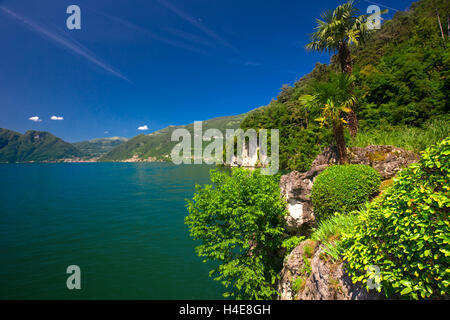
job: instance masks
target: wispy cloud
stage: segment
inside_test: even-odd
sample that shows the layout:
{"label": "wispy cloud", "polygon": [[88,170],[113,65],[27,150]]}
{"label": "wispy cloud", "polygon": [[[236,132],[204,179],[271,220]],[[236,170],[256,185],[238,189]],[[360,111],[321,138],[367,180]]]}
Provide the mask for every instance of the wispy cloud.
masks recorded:
{"label": "wispy cloud", "polygon": [[34,122],[42,122],[42,120],[37,116],[33,116],[28,119]]}
{"label": "wispy cloud", "polygon": [[231,49],[235,52],[239,54],[239,50],[234,46],[226,40],[211,29],[207,27],[199,21],[166,0],[158,0],[159,3],[180,17],[188,22],[192,25],[199,29],[222,45]]}
{"label": "wispy cloud", "polygon": [[190,42],[214,48],[218,46],[205,38],[185,31],[179,29],[173,28],[165,28],[164,30],[171,34]]}
{"label": "wispy cloud", "polygon": [[379,3],[371,1],[365,0],[365,2],[376,5],[386,8],[396,11],[400,11],[394,8],[390,7],[389,7]]}
{"label": "wispy cloud", "polygon": [[143,131],[149,130],[148,126],[146,125],[142,126],[140,126],[139,125],[138,130]]}
{"label": "wispy cloud", "polygon": [[37,23],[32,20],[21,15],[2,5],[0,5],[0,10],[17,21],[25,25],[33,31],[47,39],[52,41],[57,44],[63,47],[72,53],[80,56],[111,74],[126,81],[131,82],[124,75],[96,57],[90,52],[79,44],[77,44]]}
{"label": "wispy cloud", "polygon": [[139,32],[155,40],[177,48],[183,49],[204,55],[210,56],[209,53],[199,48],[184,43],[155,33],[149,30],[134,24],[124,19],[102,12],[95,12],[107,18],[128,28]]}
{"label": "wispy cloud", "polygon": [[61,121],[65,119],[61,116],[56,116],[54,115],[49,119],[57,121]]}

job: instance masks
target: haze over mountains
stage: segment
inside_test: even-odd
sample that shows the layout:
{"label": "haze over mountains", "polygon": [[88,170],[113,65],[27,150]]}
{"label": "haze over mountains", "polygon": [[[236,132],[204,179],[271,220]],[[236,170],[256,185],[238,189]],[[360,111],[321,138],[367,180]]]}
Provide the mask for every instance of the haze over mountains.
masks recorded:
{"label": "haze over mountains", "polygon": [[[141,134],[131,139],[119,137],[100,138],[74,143],[68,143],[48,132],[30,130],[23,134],[10,130],[0,128],[0,163],[33,162],[92,161],[156,161],[169,160],[171,150],[179,142],[171,140],[172,131],[182,128],[189,130],[193,139],[194,124],[180,126],[171,126],[147,135]],[[226,129],[238,129],[246,114],[242,115],[223,117],[203,121],[203,131],[213,128],[218,129],[224,133]]]}

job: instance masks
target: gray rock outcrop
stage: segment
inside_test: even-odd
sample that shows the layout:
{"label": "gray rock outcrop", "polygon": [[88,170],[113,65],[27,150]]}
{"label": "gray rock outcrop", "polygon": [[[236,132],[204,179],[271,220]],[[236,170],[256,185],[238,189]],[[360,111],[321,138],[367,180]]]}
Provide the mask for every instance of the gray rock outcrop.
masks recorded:
{"label": "gray rock outcrop", "polygon": [[[315,219],[310,197],[314,180],[317,176],[330,165],[337,163],[337,149],[333,147],[325,149],[313,162],[309,171],[302,173],[294,171],[282,176],[280,180],[280,187],[282,196],[287,200],[287,209],[289,213],[286,217],[287,227],[286,231],[290,234],[295,234],[299,235],[304,234],[310,229]],[[418,161],[419,157],[417,154],[392,146],[369,146],[365,148],[352,147],[348,149],[349,160],[351,164],[364,164],[372,167],[379,172],[383,180],[392,178],[398,171],[412,163]]]}
{"label": "gray rock outcrop", "polygon": [[[376,292],[368,292],[357,284],[353,284],[349,276],[345,273],[343,263],[341,262],[334,262],[323,250],[320,245],[310,240],[307,240],[298,245],[289,255],[284,262],[280,280],[278,283],[279,300],[284,300],[373,300],[384,299],[381,295]],[[304,249],[309,246],[309,250]]]}

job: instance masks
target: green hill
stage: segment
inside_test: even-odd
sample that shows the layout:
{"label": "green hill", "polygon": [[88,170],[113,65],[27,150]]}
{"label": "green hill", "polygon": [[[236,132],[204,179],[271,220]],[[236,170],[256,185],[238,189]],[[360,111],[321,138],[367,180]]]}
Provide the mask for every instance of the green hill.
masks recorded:
{"label": "green hill", "polygon": [[82,157],[83,153],[71,144],[66,142],[47,132],[30,130],[23,134],[6,129],[0,129],[0,162],[4,163],[25,162],[35,162],[56,161],[69,158]]}
{"label": "green hill", "polygon": [[112,137],[110,138],[100,138],[74,143],[72,144],[78,149],[89,158],[96,158],[101,156],[107,153],[116,147],[129,140],[129,139],[121,137]]}
{"label": "green hill", "polygon": [[[348,146],[356,145],[362,147],[371,144],[390,144],[417,152],[429,145],[436,143],[450,134],[450,103],[448,98],[450,94],[450,53],[448,36],[442,37],[437,18],[437,11],[444,22],[450,9],[448,0],[424,0],[413,3],[409,11],[397,11],[392,20],[386,20],[380,30],[375,30],[367,41],[359,46],[351,45],[350,50],[353,62],[353,75],[355,79],[354,93],[358,102],[354,108],[359,122],[359,133],[356,140],[346,136]],[[284,169],[304,171],[308,170],[313,160],[322,149],[333,143],[333,135],[330,128],[321,128],[315,120],[323,114],[320,109],[311,109],[298,99],[303,95],[312,94],[317,86],[330,81],[330,75],[341,69],[337,56],[333,55],[329,64],[317,63],[313,71],[293,84],[283,86],[278,97],[267,106],[248,115],[241,124],[241,128],[278,128],[280,132],[280,166]]]}
{"label": "green hill", "polygon": [[[188,124],[190,125],[178,126],[170,126],[147,135],[141,134],[118,146],[99,159],[99,161],[121,161],[136,157],[142,160],[150,158],[154,160],[168,160],[172,149],[178,142],[171,142],[171,135],[174,130],[183,128],[188,130],[193,138],[194,124]],[[226,129],[237,129],[247,114],[241,114],[243,115],[221,117],[203,121],[202,126],[204,132],[209,129],[214,128],[219,129],[224,135]]]}

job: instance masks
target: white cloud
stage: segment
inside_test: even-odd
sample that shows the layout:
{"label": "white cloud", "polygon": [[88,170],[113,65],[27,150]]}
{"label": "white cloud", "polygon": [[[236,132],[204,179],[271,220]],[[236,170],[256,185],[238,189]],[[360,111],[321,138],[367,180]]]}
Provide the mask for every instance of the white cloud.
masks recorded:
{"label": "white cloud", "polygon": [[56,116],[54,115],[49,119],[53,120],[57,120],[60,121],[65,119],[62,117]]}
{"label": "white cloud", "polygon": [[37,116],[33,116],[28,119],[35,122],[41,122],[42,120]]}
{"label": "white cloud", "polygon": [[143,131],[149,130],[148,126],[146,125],[138,127],[138,130]]}

